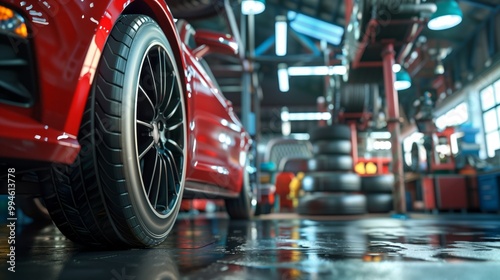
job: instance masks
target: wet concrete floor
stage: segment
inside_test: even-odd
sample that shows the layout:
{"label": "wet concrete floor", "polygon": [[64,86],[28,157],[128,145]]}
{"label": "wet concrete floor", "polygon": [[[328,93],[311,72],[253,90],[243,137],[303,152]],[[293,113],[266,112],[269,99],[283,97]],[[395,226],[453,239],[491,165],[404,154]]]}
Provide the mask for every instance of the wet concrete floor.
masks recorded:
{"label": "wet concrete floor", "polygon": [[275,214],[261,217],[251,221],[230,221],[225,214],[197,215],[182,213],[165,243],[155,248],[114,251],[90,251],[76,245],[63,237],[53,225],[43,227],[31,224],[18,228],[16,234],[15,273],[9,272],[6,262],[8,228],[2,223],[0,230],[0,279],[47,279],[96,280],[100,279],[121,280],[168,279],[380,279],[500,279],[500,215],[471,214],[411,215],[406,218],[396,218],[389,215],[375,216],[313,217],[300,217],[294,214]]}

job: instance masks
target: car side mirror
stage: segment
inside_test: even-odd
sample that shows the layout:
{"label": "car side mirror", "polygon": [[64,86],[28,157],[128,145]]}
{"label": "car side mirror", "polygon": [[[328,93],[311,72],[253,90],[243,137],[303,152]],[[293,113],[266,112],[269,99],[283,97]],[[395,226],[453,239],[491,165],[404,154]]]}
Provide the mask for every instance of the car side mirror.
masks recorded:
{"label": "car side mirror", "polygon": [[198,47],[193,50],[193,54],[198,58],[204,57],[206,55],[213,53],[225,54],[230,55],[237,55],[239,49],[238,44],[234,38],[230,35],[212,31],[206,30],[197,30],[194,36],[194,39]]}

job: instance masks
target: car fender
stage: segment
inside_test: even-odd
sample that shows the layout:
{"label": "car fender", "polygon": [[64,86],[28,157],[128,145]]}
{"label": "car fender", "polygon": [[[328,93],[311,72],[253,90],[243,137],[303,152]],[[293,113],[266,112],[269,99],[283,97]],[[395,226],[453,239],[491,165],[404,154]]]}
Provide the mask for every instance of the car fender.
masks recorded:
{"label": "car fender", "polygon": [[160,26],[169,40],[178,64],[179,69],[183,80],[184,92],[187,93],[189,89],[185,71],[185,60],[181,50],[180,40],[176,32],[174,20],[169,10],[164,1],[154,0],[138,0],[134,1],[128,0],[111,0],[105,10],[99,11],[96,14],[101,14],[99,23],[96,28],[96,32],[90,43],[78,81],[70,108],[70,113],[64,127],[64,131],[71,134],[77,134],[86,102],[103,49],[108,38],[109,33],[116,22],[119,16],[125,13],[134,13],[138,12],[152,17]]}

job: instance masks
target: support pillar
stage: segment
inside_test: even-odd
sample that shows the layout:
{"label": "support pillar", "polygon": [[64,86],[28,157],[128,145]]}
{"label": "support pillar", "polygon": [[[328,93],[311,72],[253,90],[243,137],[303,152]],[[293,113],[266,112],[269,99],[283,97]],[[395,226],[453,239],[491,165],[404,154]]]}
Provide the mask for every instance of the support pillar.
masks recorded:
{"label": "support pillar", "polygon": [[406,213],[406,205],[403,166],[403,156],[402,152],[399,108],[398,93],[394,88],[395,76],[392,69],[395,59],[395,52],[392,44],[386,44],[382,52],[383,62],[384,84],[386,95],[388,119],[388,129],[391,134],[392,164],[392,172],[395,177],[395,182],[393,194],[394,204],[394,209],[396,213],[401,214]]}

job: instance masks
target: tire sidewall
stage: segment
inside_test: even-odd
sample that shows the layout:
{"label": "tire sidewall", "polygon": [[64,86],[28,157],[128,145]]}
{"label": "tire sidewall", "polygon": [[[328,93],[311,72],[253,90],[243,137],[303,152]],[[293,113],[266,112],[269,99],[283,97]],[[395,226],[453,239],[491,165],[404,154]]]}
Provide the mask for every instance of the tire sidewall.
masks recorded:
{"label": "tire sidewall", "polygon": [[[137,106],[139,75],[147,53],[152,46],[159,45],[165,49],[176,72],[176,76],[179,90],[182,90],[178,69],[173,52],[166,37],[157,24],[152,21],[149,21],[140,26],[130,48],[130,55],[125,69],[123,90],[122,107],[122,139],[124,172],[128,196],[135,216],[137,217],[142,229],[155,239],[161,238],[165,238],[172,227],[179,211],[181,198],[183,194],[186,171],[186,121],[183,122],[184,158],[182,165],[182,172],[180,188],[177,200],[173,209],[164,217],[160,217],[153,209],[146,195],[139,166],[136,132]],[[184,97],[182,93],[180,95],[183,119],[186,120]]]}

